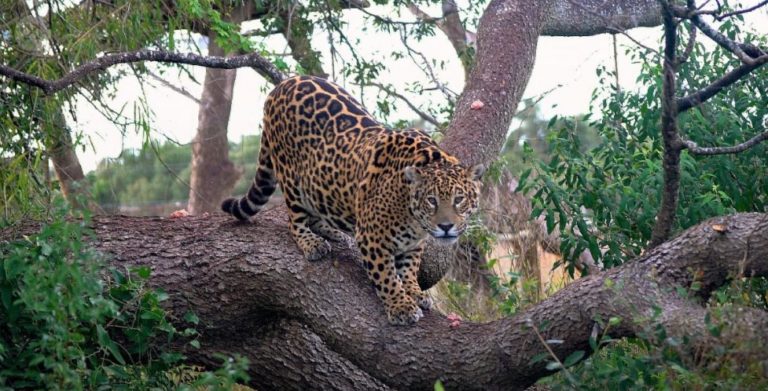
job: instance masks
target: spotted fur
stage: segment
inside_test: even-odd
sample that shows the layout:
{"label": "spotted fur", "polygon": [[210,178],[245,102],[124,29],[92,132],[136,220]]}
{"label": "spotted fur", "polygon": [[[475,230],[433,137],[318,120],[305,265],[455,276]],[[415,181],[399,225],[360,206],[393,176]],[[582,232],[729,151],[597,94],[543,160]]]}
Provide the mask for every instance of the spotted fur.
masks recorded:
{"label": "spotted fur", "polygon": [[429,136],[418,130],[393,131],[382,126],[342,88],[321,78],[303,76],[284,80],[268,95],[264,111],[264,128],[258,168],[253,184],[245,197],[225,200],[221,208],[239,219],[246,220],[258,212],[273,192],[278,182],[282,187],[289,212],[291,233],[308,260],[318,260],[330,251],[328,241],[342,238],[340,231],[352,233],[362,254],[365,268],[383,303],[390,322],[401,325],[416,322],[431,305],[431,300],[418,286],[417,277],[424,240],[430,234],[440,243],[452,244],[466,228],[466,218],[477,209],[481,166],[466,168],[454,157],[439,148]]}

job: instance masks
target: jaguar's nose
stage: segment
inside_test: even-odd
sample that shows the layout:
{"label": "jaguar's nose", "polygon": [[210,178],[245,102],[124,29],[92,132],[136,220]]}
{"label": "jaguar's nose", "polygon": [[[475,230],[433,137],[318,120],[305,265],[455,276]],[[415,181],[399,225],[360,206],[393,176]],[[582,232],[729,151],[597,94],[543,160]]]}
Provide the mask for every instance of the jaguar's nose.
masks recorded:
{"label": "jaguar's nose", "polygon": [[442,229],[447,235],[450,231],[454,226],[454,224],[449,223],[447,224],[442,223],[436,225],[441,229]]}

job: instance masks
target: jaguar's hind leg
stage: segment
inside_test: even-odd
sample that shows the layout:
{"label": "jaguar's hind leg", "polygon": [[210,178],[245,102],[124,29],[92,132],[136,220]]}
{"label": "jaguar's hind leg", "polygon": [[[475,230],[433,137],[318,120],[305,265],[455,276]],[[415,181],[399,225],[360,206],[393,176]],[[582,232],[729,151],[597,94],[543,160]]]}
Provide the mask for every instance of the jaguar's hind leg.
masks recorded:
{"label": "jaguar's hind leg", "polygon": [[349,237],[341,231],[331,226],[324,220],[320,219],[317,219],[310,224],[311,230],[315,233],[328,240],[332,242],[344,242],[350,240],[350,237]]}
{"label": "jaguar's hind leg", "polygon": [[311,223],[317,219],[309,213],[303,204],[300,203],[300,197],[299,192],[296,188],[285,186],[284,190],[285,198],[288,209],[290,225],[290,229],[297,244],[304,254],[305,258],[310,261],[319,260],[330,251],[330,245],[323,237],[314,232],[310,227]]}

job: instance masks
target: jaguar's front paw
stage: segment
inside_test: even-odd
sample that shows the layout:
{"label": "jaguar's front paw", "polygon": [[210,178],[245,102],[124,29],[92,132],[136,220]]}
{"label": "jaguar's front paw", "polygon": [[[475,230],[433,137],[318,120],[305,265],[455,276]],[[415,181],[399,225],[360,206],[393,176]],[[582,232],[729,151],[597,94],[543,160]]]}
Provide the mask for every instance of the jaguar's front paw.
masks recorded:
{"label": "jaguar's front paw", "polygon": [[320,237],[315,235],[311,240],[306,240],[299,244],[299,246],[302,250],[304,254],[306,259],[310,261],[315,261],[319,260],[324,256],[330,252],[331,248],[330,244],[327,241]]}
{"label": "jaguar's front paw", "polygon": [[396,325],[404,325],[413,324],[423,317],[422,309],[417,304],[414,299],[404,294],[403,300],[388,307],[386,311],[390,323]]}

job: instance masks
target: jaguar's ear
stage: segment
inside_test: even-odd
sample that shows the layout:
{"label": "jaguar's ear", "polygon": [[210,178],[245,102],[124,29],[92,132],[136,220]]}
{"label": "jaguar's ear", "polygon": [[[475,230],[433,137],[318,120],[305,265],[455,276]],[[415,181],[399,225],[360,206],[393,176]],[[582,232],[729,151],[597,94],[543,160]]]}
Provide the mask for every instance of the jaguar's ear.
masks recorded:
{"label": "jaguar's ear", "polygon": [[483,164],[478,164],[476,165],[471,167],[467,169],[467,176],[472,180],[476,181],[480,181],[485,171],[485,168]]}
{"label": "jaguar's ear", "polygon": [[422,178],[422,177],[421,173],[417,167],[411,166],[409,166],[404,169],[404,174],[406,181],[410,184],[415,184],[421,182]]}

